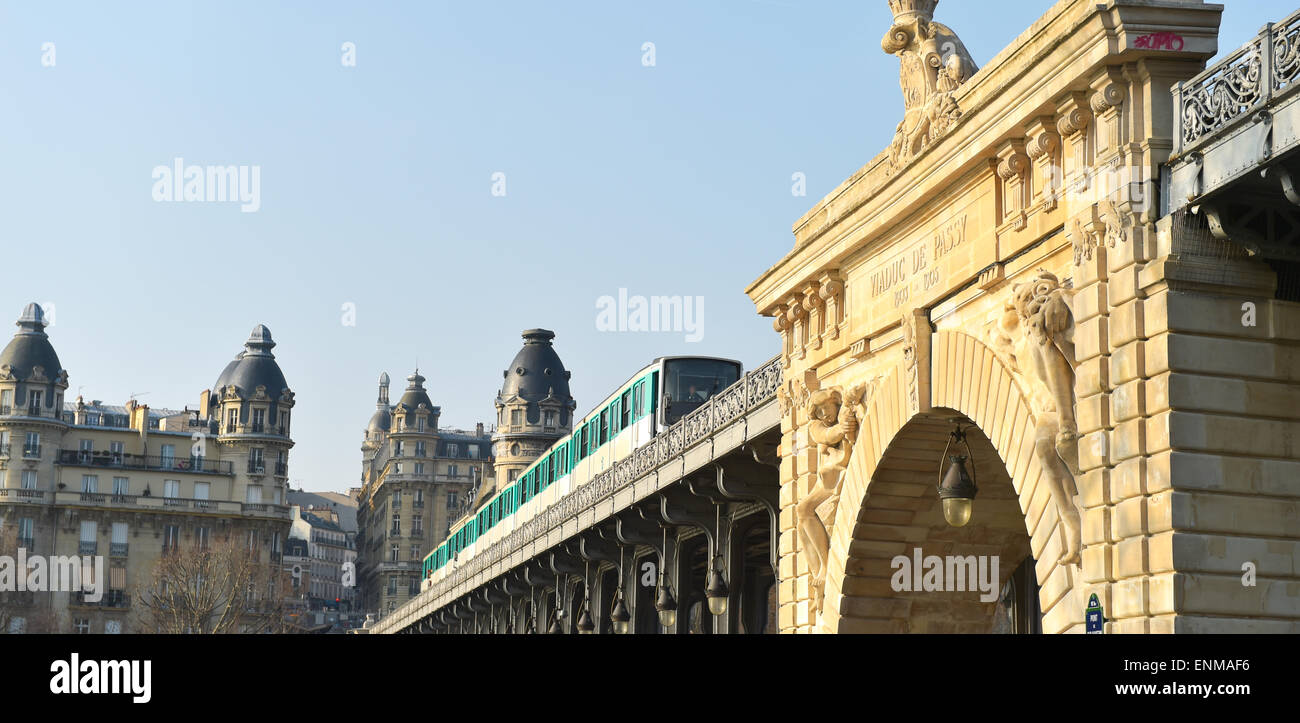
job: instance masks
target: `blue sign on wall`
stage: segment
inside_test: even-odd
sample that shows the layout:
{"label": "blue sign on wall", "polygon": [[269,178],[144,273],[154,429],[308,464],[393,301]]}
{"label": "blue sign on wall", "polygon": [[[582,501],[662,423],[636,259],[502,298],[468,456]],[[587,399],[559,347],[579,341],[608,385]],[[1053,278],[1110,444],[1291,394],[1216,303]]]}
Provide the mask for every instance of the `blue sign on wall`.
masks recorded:
{"label": "blue sign on wall", "polygon": [[1085,621],[1087,634],[1104,634],[1104,616],[1102,607],[1099,602],[1098,596],[1094,593],[1090,597],[1086,610]]}

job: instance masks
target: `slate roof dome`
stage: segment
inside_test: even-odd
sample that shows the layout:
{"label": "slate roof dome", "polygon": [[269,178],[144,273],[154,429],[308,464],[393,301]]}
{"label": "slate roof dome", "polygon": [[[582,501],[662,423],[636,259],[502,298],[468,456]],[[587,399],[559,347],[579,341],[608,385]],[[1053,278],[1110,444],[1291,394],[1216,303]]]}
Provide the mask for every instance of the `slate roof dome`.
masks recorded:
{"label": "slate roof dome", "polygon": [[368,436],[375,436],[384,434],[390,431],[392,423],[392,416],[389,410],[385,408],[377,410],[371,418],[367,426],[366,432]]}
{"label": "slate roof dome", "polygon": [[423,385],[427,378],[420,375],[417,369],[412,375],[407,378],[408,386],[398,403],[398,406],[404,407],[408,413],[413,413],[421,403],[431,412],[435,409]]}
{"label": "slate roof dome", "polygon": [[0,366],[8,365],[12,374],[19,380],[24,380],[30,377],[32,370],[37,366],[41,367],[45,376],[50,379],[56,379],[63,370],[57,355],[44,330],[47,325],[43,309],[37,304],[29,303],[24,309],[16,324],[20,329],[0,353]]}
{"label": "slate roof dome", "polygon": [[271,351],[276,345],[268,328],[260,324],[254,328],[241,353],[225,367],[213,388],[215,393],[220,394],[225,387],[233,384],[244,398],[252,397],[258,386],[264,386],[267,395],[276,400],[289,387],[282,372]]}
{"label": "slate roof dome", "polygon": [[552,344],[556,333],[543,329],[532,329],[523,332],[524,345],[504,373],[504,381],[500,393],[501,399],[508,399],[515,394],[528,401],[539,401],[552,394],[563,401],[571,398],[569,385],[570,373],[566,370]]}

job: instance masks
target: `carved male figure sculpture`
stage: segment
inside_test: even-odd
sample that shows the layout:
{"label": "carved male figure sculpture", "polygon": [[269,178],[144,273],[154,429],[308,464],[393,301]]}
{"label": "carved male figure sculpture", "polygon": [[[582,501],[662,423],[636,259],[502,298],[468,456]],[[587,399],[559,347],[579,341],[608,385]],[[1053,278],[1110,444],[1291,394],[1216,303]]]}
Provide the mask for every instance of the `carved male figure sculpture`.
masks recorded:
{"label": "carved male figure sculpture", "polygon": [[1013,298],[1008,306],[1013,308],[1023,336],[1015,357],[1027,374],[1034,389],[1035,451],[1046,473],[1050,491],[1065,530],[1064,548],[1059,563],[1079,564],[1081,541],[1080,515],[1074,500],[1077,490],[1073,474],[1078,474],[1078,434],[1074,408],[1075,354],[1073,339],[1074,321],[1069,301],[1074,291],[1061,286],[1057,276],[1040,269],[1034,278],[1013,288]]}
{"label": "carved male figure sculpture", "polygon": [[815,609],[820,609],[826,576],[830,542],[827,521],[819,510],[829,500],[827,518],[833,519],[847,468],[858,432],[858,408],[864,395],[864,385],[853,386],[846,396],[837,388],[812,393],[807,405],[809,419],[807,433],[809,440],[818,446],[818,462],[817,478],[808,493],[799,502],[796,508],[796,522],[811,574]]}

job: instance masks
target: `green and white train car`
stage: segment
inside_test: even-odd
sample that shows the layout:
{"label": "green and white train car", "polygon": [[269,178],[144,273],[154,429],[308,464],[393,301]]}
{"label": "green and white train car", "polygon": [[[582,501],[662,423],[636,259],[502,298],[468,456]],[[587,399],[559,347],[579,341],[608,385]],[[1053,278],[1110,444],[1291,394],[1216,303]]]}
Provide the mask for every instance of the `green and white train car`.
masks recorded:
{"label": "green and white train car", "polygon": [[707,357],[662,357],[641,369],[583,418],[575,421],[572,433],[554,444],[515,480],[508,483],[475,514],[457,523],[443,542],[423,560],[422,590],[444,578],[459,565],[504,537],[645,444],[713,396],[735,384],[744,374],[739,361]]}

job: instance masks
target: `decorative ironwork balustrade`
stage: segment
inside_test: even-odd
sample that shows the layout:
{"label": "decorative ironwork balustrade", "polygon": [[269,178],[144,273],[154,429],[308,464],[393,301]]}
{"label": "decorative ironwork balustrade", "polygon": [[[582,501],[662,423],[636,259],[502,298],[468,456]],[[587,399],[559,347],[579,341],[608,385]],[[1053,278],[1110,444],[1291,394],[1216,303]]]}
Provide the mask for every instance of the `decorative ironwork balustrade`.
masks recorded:
{"label": "decorative ironwork balustrade", "polygon": [[1279,23],[1269,24],[1251,41],[1192,79],[1174,88],[1177,154],[1181,155],[1193,151],[1207,140],[1257,114],[1278,96],[1294,89],[1300,79],[1300,10]]}

